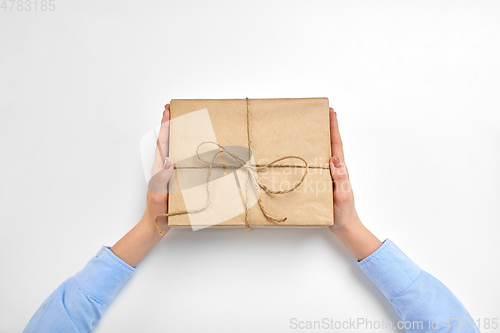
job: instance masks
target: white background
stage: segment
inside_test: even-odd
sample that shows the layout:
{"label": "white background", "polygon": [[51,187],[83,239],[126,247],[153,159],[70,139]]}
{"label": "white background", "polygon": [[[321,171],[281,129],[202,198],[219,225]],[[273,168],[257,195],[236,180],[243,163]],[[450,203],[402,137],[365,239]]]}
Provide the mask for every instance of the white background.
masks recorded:
{"label": "white background", "polygon": [[[358,209],[363,222],[381,239],[390,238],[418,264],[446,284],[465,305],[474,318],[500,318],[500,287],[498,283],[500,175],[500,19],[499,1],[343,1],[177,1],[55,1],[55,12],[0,10],[0,332],[20,332],[45,298],[64,280],[78,271],[104,245],[112,245],[140,219],[145,205],[146,186],[142,172],[139,145],[142,135],[159,123],[164,105],[174,98],[328,97],[338,116]],[[374,321],[399,321],[396,311],[358,267],[355,260],[328,229],[306,230],[172,230],[146,259],[107,310],[95,332],[290,332],[290,318],[302,320],[365,318]]]}

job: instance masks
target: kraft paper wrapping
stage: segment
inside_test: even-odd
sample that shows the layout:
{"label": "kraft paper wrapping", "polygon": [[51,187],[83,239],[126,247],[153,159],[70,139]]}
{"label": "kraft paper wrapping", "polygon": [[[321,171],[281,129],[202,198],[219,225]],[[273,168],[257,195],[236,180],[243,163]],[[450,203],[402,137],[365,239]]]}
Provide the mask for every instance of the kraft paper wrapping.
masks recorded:
{"label": "kraft paper wrapping", "polygon": [[[251,228],[295,227],[300,228],[323,227],[333,225],[333,189],[331,176],[328,169],[331,156],[329,117],[329,103],[327,98],[288,98],[284,99],[248,99],[251,146],[251,157],[248,166],[263,165],[281,157],[290,155],[302,157],[309,165],[305,180],[294,191],[279,195],[267,193],[248,180],[246,170],[224,167],[212,168],[210,182],[210,201],[208,208],[198,213],[170,216],[168,226],[173,227],[190,227],[197,229],[208,227],[245,228],[245,204],[249,206],[248,219]],[[174,162],[175,171],[169,186],[168,213],[201,208],[206,203],[208,167],[196,158],[196,148],[203,160],[213,160],[221,164],[234,160],[225,153],[214,156],[219,149],[215,144],[208,143],[200,146],[201,142],[214,142],[240,154],[248,153],[247,120],[247,101],[243,99],[173,99],[170,103],[170,125],[169,156]],[[258,179],[272,190],[283,190],[291,187],[302,178],[304,168],[284,167],[271,167],[257,172]],[[259,194],[268,213],[276,218],[287,217],[286,221],[277,223],[267,219],[257,201]],[[301,161],[287,158],[276,165],[303,165]]]}

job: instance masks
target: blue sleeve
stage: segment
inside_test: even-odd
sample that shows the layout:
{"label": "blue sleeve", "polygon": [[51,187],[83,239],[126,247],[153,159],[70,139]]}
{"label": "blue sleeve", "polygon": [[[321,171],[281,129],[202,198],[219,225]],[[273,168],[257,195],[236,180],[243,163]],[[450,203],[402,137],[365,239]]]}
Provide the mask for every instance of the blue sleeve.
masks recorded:
{"label": "blue sleeve", "polygon": [[357,264],[377,286],[392,304],[402,319],[402,325],[406,325],[407,332],[479,332],[475,323],[466,309],[453,293],[443,284],[431,275],[424,271],[410,259],[390,240],[386,240],[379,249]]}
{"label": "blue sleeve", "polygon": [[33,316],[25,329],[23,333],[36,332],[90,332],[101,317],[104,310],[114,297],[121,287],[136,270],[120,259],[107,247],[103,246],[96,256],[91,259],[83,269],[74,276],[63,282],[43,303]]}

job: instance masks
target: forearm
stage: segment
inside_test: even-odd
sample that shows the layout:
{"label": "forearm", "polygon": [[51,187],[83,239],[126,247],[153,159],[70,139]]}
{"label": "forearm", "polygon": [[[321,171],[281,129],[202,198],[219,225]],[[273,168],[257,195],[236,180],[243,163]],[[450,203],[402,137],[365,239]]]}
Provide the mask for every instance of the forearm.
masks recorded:
{"label": "forearm", "polygon": [[351,221],[342,225],[334,225],[329,228],[341,241],[352,254],[360,261],[367,257],[378,249],[383,243],[367,229],[362,223],[358,216],[354,213],[350,219]]}
{"label": "forearm", "polygon": [[96,256],[91,259],[83,269],[60,285],[43,303],[31,319],[24,331],[25,332],[90,332],[100,319],[104,310],[113,299],[118,291],[134,272],[134,269],[111,252],[109,248],[103,246]]}
{"label": "forearm", "polygon": [[479,332],[472,318],[463,305],[447,287],[431,275],[424,271],[393,243],[388,238],[379,249],[358,264],[368,277],[373,281],[392,304],[405,323],[411,324],[411,328],[406,327],[408,332]]}
{"label": "forearm", "polygon": [[[132,267],[136,267],[139,263],[156,245],[162,238],[155,226],[155,222],[151,220],[151,219],[146,212],[137,225],[133,228],[114,245],[111,249],[113,253]],[[165,231],[169,231],[167,227]]]}

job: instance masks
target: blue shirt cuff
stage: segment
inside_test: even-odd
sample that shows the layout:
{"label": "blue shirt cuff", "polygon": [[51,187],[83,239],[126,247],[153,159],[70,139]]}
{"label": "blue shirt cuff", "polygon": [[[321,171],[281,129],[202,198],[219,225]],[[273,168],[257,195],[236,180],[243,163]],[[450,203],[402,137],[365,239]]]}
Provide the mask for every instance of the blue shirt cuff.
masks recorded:
{"label": "blue shirt cuff", "polygon": [[390,240],[386,239],[380,247],[373,253],[357,264],[363,271],[378,287],[387,298],[391,300],[400,293],[407,289],[417,278],[423,271]]}
{"label": "blue shirt cuff", "polygon": [[85,292],[96,299],[103,304],[107,304],[113,299],[120,288],[128,279],[134,273],[135,269],[126,263],[112,252],[109,247],[103,246],[97,254],[87,264],[82,270],[75,275],[75,280],[79,287]]}

